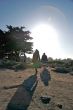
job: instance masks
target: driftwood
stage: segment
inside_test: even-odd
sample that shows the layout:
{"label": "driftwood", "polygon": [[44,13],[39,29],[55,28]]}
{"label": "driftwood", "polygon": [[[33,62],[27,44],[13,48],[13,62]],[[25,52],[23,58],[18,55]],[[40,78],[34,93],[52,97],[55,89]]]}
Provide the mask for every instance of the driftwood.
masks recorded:
{"label": "driftwood", "polygon": [[7,89],[19,88],[17,87],[22,86],[22,84],[18,85],[7,86],[9,87],[5,86],[2,88]]}
{"label": "driftwood", "polygon": [[[3,89],[10,89],[17,88],[21,86],[23,86],[24,87],[24,85],[22,84],[18,85],[14,85],[10,86],[4,86]],[[36,85],[36,81],[31,88],[31,92]],[[25,87],[26,89],[30,89],[26,87]]]}

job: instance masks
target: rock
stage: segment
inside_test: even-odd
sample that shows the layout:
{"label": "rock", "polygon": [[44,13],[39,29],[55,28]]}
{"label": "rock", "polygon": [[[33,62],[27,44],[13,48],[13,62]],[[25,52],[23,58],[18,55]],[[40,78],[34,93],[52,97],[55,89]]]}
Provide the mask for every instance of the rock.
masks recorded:
{"label": "rock", "polygon": [[68,73],[71,75],[73,75],[73,72]]}
{"label": "rock", "polygon": [[41,96],[40,98],[41,100],[44,104],[48,104],[50,102],[51,98],[50,96]]}
{"label": "rock", "polygon": [[58,106],[61,110],[62,109],[62,105],[61,104],[57,104],[57,108]]}

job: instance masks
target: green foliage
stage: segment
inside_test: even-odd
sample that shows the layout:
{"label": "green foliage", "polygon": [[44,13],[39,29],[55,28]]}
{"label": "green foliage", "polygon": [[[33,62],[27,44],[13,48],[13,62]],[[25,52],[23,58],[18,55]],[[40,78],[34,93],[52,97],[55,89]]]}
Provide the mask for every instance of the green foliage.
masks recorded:
{"label": "green foliage", "polygon": [[17,64],[17,62],[10,60],[12,61],[8,60],[2,60],[0,66],[0,68],[5,68],[12,69],[13,67],[13,66]]}
{"label": "green foliage", "polygon": [[14,66],[14,68],[16,71],[21,70],[27,69],[26,68],[26,64],[24,63],[18,63],[18,64]]}
{"label": "green foliage", "polygon": [[21,70],[26,68],[26,64],[24,63],[18,62],[11,60],[2,60],[0,64],[0,68],[10,69],[17,70]]}
{"label": "green foliage", "polygon": [[39,62],[37,62],[33,64],[32,67],[35,68],[40,68],[41,67],[41,63]]}
{"label": "green foliage", "polygon": [[28,41],[32,39],[32,37],[30,37],[30,33],[31,32],[27,31],[22,30],[26,27],[12,27],[11,25],[6,27],[8,28],[7,35],[8,33],[11,39],[12,37],[13,43],[15,41],[16,48],[13,48],[17,50],[16,51],[22,50],[23,51],[26,53],[31,53],[32,51],[32,42],[30,42]]}
{"label": "green foliage", "polygon": [[63,73],[69,73],[70,71],[70,69],[65,67],[56,67],[54,71],[56,72]]}
{"label": "green foliage", "polygon": [[14,27],[10,25],[9,27],[7,24],[7,29],[9,30],[5,31],[0,30],[0,58],[2,58],[7,55],[10,56],[11,56],[11,59],[14,52],[16,58],[17,58],[20,50],[21,50],[25,53],[32,53],[32,42],[28,40],[32,40],[32,37],[30,37],[30,33],[31,32],[27,31],[22,30],[26,27]]}
{"label": "green foliage", "polygon": [[53,68],[55,68],[51,70],[61,73],[69,73],[73,71],[73,60],[68,58],[69,59],[62,59],[64,60],[58,59],[54,60],[49,62],[49,66]]}
{"label": "green foliage", "polygon": [[55,67],[53,68],[58,67],[64,67],[69,68],[73,66],[73,60],[72,59],[68,60],[70,59],[64,59],[62,60],[59,59],[55,60],[49,61],[49,66],[51,67]]}

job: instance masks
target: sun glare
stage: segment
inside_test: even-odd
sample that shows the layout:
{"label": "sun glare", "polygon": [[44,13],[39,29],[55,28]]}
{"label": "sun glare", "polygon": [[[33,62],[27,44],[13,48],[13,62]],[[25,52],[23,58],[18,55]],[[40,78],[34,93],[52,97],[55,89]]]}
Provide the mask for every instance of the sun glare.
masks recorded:
{"label": "sun glare", "polygon": [[[42,55],[43,52],[46,52],[48,54],[49,52],[49,56],[50,54],[53,58],[53,54],[55,57],[55,51],[57,50],[58,52],[59,48],[58,50],[59,45],[58,36],[59,36],[57,31],[53,26],[45,24],[38,24],[40,25],[36,25],[31,31],[32,34],[31,35],[33,38],[34,45],[34,49],[36,49],[36,48],[40,50]],[[48,50],[48,53],[47,52]]]}

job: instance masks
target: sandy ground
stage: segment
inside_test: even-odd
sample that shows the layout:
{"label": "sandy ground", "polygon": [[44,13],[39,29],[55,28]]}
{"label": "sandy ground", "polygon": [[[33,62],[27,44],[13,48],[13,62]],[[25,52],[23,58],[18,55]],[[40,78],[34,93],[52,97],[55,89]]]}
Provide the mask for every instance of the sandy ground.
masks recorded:
{"label": "sandy ground", "polygon": [[[45,86],[41,80],[40,75],[40,74],[42,70],[40,68],[38,71],[38,83],[36,88],[32,97],[32,99],[28,108],[26,109],[29,110],[61,110],[57,105],[60,104],[62,105],[62,110],[69,110],[73,110],[73,76],[72,76],[68,74],[63,74],[52,72],[50,69],[51,81],[49,81],[49,85],[47,86]],[[6,110],[7,106],[11,99],[14,95],[16,91],[17,91],[19,87],[9,89],[5,89],[4,87],[8,87],[16,85],[18,85],[22,84],[24,80],[26,80],[30,76],[34,74],[34,69],[26,69],[28,70],[15,72],[12,70],[0,70],[0,110]],[[51,97],[51,102],[50,100],[49,104],[43,104],[40,99],[40,96],[44,96],[42,95],[46,95]]]}

